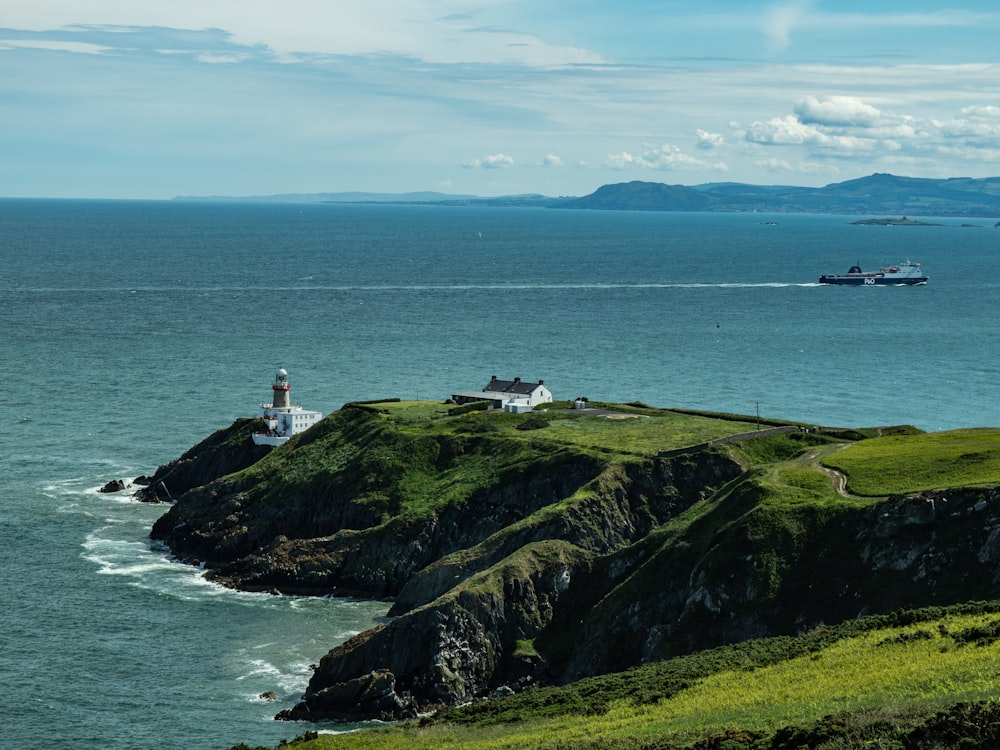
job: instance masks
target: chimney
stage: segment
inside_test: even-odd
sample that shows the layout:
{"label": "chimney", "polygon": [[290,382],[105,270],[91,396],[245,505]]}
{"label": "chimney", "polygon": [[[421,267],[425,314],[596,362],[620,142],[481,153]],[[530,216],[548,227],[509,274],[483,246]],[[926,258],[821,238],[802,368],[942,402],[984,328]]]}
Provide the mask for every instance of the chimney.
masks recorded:
{"label": "chimney", "polygon": [[514,382],[516,383],[520,383],[520,379],[521,380],[519,376],[517,376],[514,378]]}
{"label": "chimney", "polygon": [[496,381],[497,377],[496,375],[493,375],[490,382],[492,382]]}
{"label": "chimney", "polygon": [[539,378],[538,385],[544,385],[544,380],[540,379]]}

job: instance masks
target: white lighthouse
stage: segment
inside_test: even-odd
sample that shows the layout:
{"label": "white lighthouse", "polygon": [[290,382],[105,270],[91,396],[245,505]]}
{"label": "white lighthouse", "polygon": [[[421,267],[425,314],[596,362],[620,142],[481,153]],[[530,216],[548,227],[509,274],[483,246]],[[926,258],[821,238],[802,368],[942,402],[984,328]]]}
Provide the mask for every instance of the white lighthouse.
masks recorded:
{"label": "white lighthouse", "polygon": [[260,404],[261,427],[252,435],[254,444],[276,446],[285,443],[294,435],[307,429],[320,420],[323,416],[321,412],[304,410],[300,405],[292,405],[290,399],[290,388],[287,371],[283,368],[278,368],[272,388],[273,395],[271,404]]}

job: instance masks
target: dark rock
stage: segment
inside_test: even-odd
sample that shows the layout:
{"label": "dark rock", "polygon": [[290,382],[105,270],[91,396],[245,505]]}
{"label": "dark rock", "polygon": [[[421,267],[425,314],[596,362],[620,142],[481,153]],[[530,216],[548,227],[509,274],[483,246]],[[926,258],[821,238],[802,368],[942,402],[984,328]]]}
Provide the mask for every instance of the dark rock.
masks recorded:
{"label": "dark rock", "polygon": [[387,720],[416,717],[416,712],[408,699],[397,694],[395,679],[392,673],[385,670],[377,670],[350,680],[338,683],[313,694],[310,701],[301,703],[278,714],[276,718],[280,720],[304,720],[335,719],[347,721],[374,718]]}
{"label": "dark rock", "polygon": [[[640,460],[608,468],[590,456],[562,452],[502,474],[494,487],[423,517],[399,516],[378,524],[369,507],[356,505],[351,494],[341,494],[328,478],[321,497],[288,485],[279,507],[244,483],[228,477],[187,491],[154,526],[152,537],[166,540],[178,558],[205,561],[210,578],[238,588],[292,594],[331,594],[376,597],[400,595],[392,611],[400,617],[333,650],[317,667],[303,702],[283,718],[404,718],[419,711],[489,695],[502,685],[526,686],[547,680],[551,666],[544,656],[519,653],[514,644],[535,638],[562,613],[572,580],[588,576],[592,558],[625,548],[741,472],[733,460],[706,450],[696,455]],[[371,414],[353,409],[340,417],[340,429],[358,429],[373,422]],[[487,591],[462,589],[461,583],[480,574],[494,580]],[[493,568],[510,556],[523,564],[503,568],[499,578]],[[578,501],[564,501],[590,482],[594,489]],[[606,583],[580,588],[588,593],[607,589]],[[538,513],[542,508],[565,505],[559,513]],[[256,475],[259,484],[267,480],[266,469]],[[323,434],[319,425],[310,437]]]}
{"label": "dark rock", "polygon": [[277,701],[277,694],[273,691],[267,691],[262,693],[258,697],[263,700],[270,701]]}
{"label": "dark rock", "polygon": [[99,489],[99,492],[106,493],[114,493],[122,491],[128,488],[128,485],[122,480],[119,479],[115,480],[111,480]]}
{"label": "dark rock", "polygon": [[251,466],[271,451],[269,446],[259,446],[253,443],[251,435],[259,420],[241,418],[229,427],[216,432],[186,452],[179,458],[161,467],[150,477],[146,477],[145,486],[136,493],[136,499],[145,502],[168,502],[197,487],[204,486],[219,478]]}
{"label": "dark rock", "polygon": [[587,568],[592,555],[569,544],[547,542],[533,545],[519,552],[506,566],[457,589],[434,604],[417,609],[354,638],[331,651],[322,661],[311,679],[298,713],[314,718],[366,718],[364,712],[353,702],[359,684],[365,684],[366,674],[390,675],[394,698],[383,695],[379,717],[399,719],[443,705],[452,705],[492,694],[501,685],[511,682],[529,684],[544,666],[542,659],[513,656],[515,642],[534,638],[550,623],[577,570]]}

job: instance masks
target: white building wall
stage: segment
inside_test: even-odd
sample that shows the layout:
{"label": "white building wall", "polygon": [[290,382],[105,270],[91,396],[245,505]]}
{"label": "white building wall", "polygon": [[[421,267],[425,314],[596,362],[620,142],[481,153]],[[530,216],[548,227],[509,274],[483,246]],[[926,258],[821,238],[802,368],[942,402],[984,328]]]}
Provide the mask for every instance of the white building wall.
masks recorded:
{"label": "white building wall", "polygon": [[530,395],[529,402],[532,407],[544,403],[551,403],[553,400],[552,394],[546,386],[543,384],[537,387]]}
{"label": "white building wall", "polygon": [[529,394],[521,394],[502,391],[492,391],[486,390],[481,394],[484,399],[506,403],[512,399],[523,400],[527,402],[531,407],[544,403],[551,403],[553,400],[552,394],[546,386],[543,384],[537,387]]}

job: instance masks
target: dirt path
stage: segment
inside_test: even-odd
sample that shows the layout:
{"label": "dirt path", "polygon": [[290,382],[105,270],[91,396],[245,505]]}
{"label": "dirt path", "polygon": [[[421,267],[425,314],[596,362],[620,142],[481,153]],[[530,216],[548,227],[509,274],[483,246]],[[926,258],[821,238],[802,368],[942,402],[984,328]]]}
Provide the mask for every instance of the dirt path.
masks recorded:
{"label": "dirt path", "polygon": [[817,447],[804,454],[801,458],[802,462],[815,466],[824,472],[830,479],[835,491],[844,498],[859,498],[846,490],[847,478],[843,473],[835,469],[822,465],[819,459],[840,450],[850,444],[841,443],[830,446]]}

